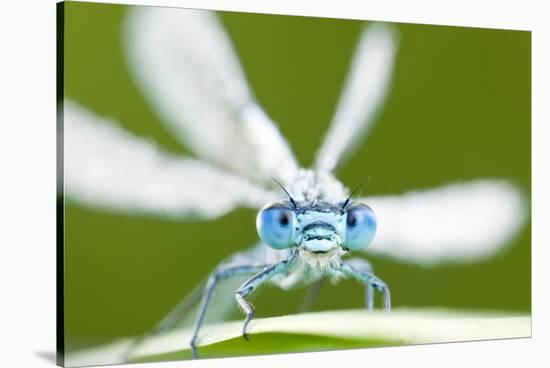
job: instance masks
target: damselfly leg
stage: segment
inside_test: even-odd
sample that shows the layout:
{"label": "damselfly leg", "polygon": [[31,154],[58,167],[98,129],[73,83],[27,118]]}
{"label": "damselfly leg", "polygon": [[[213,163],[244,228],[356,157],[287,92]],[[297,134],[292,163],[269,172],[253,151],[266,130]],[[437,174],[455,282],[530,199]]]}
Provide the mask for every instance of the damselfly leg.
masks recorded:
{"label": "damselfly leg", "polygon": [[346,276],[356,279],[365,285],[367,297],[367,308],[371,308],[372,295],[373,291],[368,288],[372,288],[382,293],[384,298],[384,310],[388,313],[391,309],[391,298],[388,286],[380,279],[371,272],[365,270],[371,267],[369,263],[363,259],[359,258],[355,258],[345,262],[344,262],[339,271]]}
{"label": "damselfly leg", "polygon": [[195,323],[192,337],[190,343],[192,350],[193,357],[198,358],[196,347],[196,342],[200,328],[203,322],[212,294],[217,283],[222,280],[227,278],[251,274],[253,274],[259,271],[264,270],[270,266],[268,265],[246,265],[232,266],[222,265],[210,276],[205,287],[199,309],[199,313]]}
{"label": "damselfly leg", "polygon": [[[365,259],[361,258],[353,258],[349,260],[348,259],[347,263],[356,269],[360,271],[365,273],[369,273],[374,274],[373,268],[370,262]],[[372,311],[374,307],[374,289],[373,285],[369,283],[365,289],[365,305],[368,311]]]}
{"label": "damselfly leg", "polygon": [[245,297],[252,293],[256,288],[271,279],[275,275],[287,272],[291,263],[291,259],[286,259],[264,270],[247,280],[236,292],[235,296],[238,303],[246,314],[246,318],[243,327],[242,333],[244,338],[248,341],[247,328],[249,323],[254,318],[255,310],[251,303],[246,300]]}

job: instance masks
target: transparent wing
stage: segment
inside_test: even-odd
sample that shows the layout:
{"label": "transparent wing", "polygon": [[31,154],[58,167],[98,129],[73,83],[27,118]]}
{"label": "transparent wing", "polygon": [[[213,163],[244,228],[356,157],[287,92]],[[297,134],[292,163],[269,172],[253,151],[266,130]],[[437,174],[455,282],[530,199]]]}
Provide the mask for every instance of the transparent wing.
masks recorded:
{"label": "transparent wing", "polygon": [[[235,291],[248,279],[254,274],[243,275],[245,276],[233,276],[227,279],[219,280],[216,284],[214,291],[208,306],[205,318],[205,323],[222,321],[231,316],[232,312],[238,312],[238,307],[235,298]],[[191,326],[197,317],[198,307],[207,278],[205,278],[204,282],[199,285],[191,292],[166,316],[162,320],[154,329],[158,332],[165,332],[175,328]],[[226,267],[251,266],[258,265],[271,265],[281,260],[276,257],[280,254],[274,252],[264,244],[260,242],[248,248],[243,251],[235,253],[227,258],[221,263]],[[255,291],[254,296],[258,295]],[[214,269],[209,272],[214,272]]]}
{"label": "transparent wing", "polygon": [[[235,299],[235,292],[251,275],[245,276],[237,276],[232,278],[219,281],[212,295],[204,321],[204,325],[230,319],[233,316],[238,316],[239,311]],[[160,321],[147,335],[162,334],[175,329],[192,327],[197,317],[199,310],[199,306],[207,279],[198,285],[187,295],[165,316]]]}
{"label": "transparent wing", "polygon": [[392,74],[396,47],[396,38],[395,31],[388,24],[375,24],[365,29],[360,38],[336,112],[326,137],[317,155],[315,165],[318,171],[332,171],[343,159],[345,155],[350,153],[364,137],[374,120],[377,111],[384,101]]}
{"label": "transparent wing", "polygon": [[493,180],[477,180],[475,181],[452,184],[434,189],[412,192],[393,196],[369,197],[360,199],[372,207],[377,217],[378,228],[373,244],[367,248],[367,252],[388,256],[407,262],[429,265],[445,262],[465,262],[483,259],[492,255],[509,243],[522,228],[528,216],[528,205],[520,190],[510,182]]}
{"label": "transparent wing", "polygon": [[172,216],[195,216],[207,218],[218,216],[238,206],[258,208],[277,197],[242,178],[215,168],[196,160],[176,157],[163,152],[150,141],[135,136],[125,131],[112,122],[101,118],[69,101],[64,102],[64,172],[65,194],[71,199],[86,205],[118,211],[157,214]]}
{"label": "transparent wing", "polygon": [[274,176],[286,182],[296,174],[297,163],[288,145],[274,124],[255,101],[248,87],[236,55],[229,39],[213,13],[207,11],[167,8],[135,7],[128,16],[125,29],[125,41],[128,63],[142,90],[158,113],[180,140],[195,153],[213,164],[256,180],[267,182]]}
{"label": "transparent wing", "polygon": [[[165,316],[150,330],[145,332],[133,340],[125,350],[123,356],[125,361],[132,358],[137,349],[150,338],[156,336],[170,333],[176,330],[189,328],[193,327],[199,312],[199,308],[206,280],[198,285],[187,295]],[[217,323],[228,320],[234,319],[239,313],[235,297],[235,291],[251,276],[241,276],[220,281],[212,294],[208,309],[203,323],[203,327],[213,323]],[[187,348],[190,341],[181,341],[181,349]],[[199,333],[199,342],[202,334]]]}
{"label": "transparent wing", "polygon": [[[175,306],[167,315],[162,318],[158,324],[131,343],[126,352],[126,357],[131,357],[136,348],[148,338],[152,336],[167,333],[176,329],[189,328],[193,326],[199,312],[199,307],[208,275],[203,282],[198,285]],[[238,314],[239,312],[237,304],[235,300],[235,292],[251,275],[245,275],[230,278],[218,281],[211,297],[204,320],[203,327],[209,324],[226,320],[236,315],[243,319],[242,314]],[[222,263],[228,266],[241,266],[263,264],[271,264],[275,263],[272,253],[266,251],[267,247],[260,242],[244,251],[235,254],[229,257]],[[183,341],[182,346],[188,342]],[[254,296],[259,295],[255,291]],[[199,332],[199,341],[201,336]],[[215,270],[208,270],[212,272]]]}

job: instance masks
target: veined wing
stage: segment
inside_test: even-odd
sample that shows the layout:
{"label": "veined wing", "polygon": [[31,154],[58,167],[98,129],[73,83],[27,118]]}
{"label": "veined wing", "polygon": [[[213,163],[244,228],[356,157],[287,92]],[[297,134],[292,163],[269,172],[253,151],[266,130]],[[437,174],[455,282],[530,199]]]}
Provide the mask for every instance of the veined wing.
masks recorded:
{"label": "veined wing", "polygon": [[317,154],[315,166],[318,171],[331,172],[342,161],[345,155],[350,153],[364,137],[374,120],[377,111],[384,101],[392,74],[396,47],[396,38],[395,31],[387,24],[374,24],[363,31],[351,64],[351,68],[335,114],[323,144]]}
{"label": "veined wing", "polygon": [[277,197],[242,178],[193,159],[175,157],[162,151],[151,142],[135,136],[125,131],[112,122],[101,118],[69,101],[64,101],[64,168],[65,192],[70,198],[86,205],[127,212],[149,213],[173,216],[195,216],[207,218],[218,216],[238,206],[258,208]]}
{"label": "veined wing", "polygon": [[507,181],[487,180],[476,180],[471,182],[456,183],[429,190],[416,191],[398,195],[365,198],[359,199],[372,207],[377,217],[377,233],[372,245],[367,248],[367,252],[388,256],[407,262],[430,265],[445,262],[463,262],[482,259],[492,255],[505,246],[519,233],[528,217],[528,206],[519,188]]}
{"label": "veined wing", "polygon": [[208,11],[167,8],[137,7],[132,10],[127,19],[124,38],[127,51],[128,62],[142,90],[162,118],[181,141],[201,158],[223,168],[259,181],[268,182],[271,175],[285,182],[294,176],[298,168],[296,161],[288,145],[274,124],[254,100],[230,41],[213,13]]}

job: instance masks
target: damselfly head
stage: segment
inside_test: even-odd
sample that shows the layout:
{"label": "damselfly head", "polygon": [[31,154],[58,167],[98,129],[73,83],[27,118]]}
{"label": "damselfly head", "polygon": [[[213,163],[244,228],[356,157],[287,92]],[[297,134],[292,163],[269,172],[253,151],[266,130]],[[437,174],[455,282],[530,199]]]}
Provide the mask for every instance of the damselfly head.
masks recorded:
{"label": "damselfly head", "polygon": [[311,202],[297,201],[291,197],[287,200],[267,205],[258,214],[256,223],[259,236],[267,245],[275,249],[284,249],[292,247],[298,247],[302,250],[315,254],[325,254],[340,248],[344,250],[358,250],[370,244],[376,231],[376,218],[369,206],[358,202],[352,202],[349,198],[341,202],[337,203],[316,200]]}
{"label": "damselfly head", "polygon": [[276,179],[272,178],[287,196],[286,200],[265,206],[258,214],[256,223],[259,236],[266,244],[275,249],[284,249],[292,247],[298,247],[302,250],[315,254],[326,254],[340,248],[346,251],[351,250],[355,251],[365,247],[372,242],[376,229],[376,217],[368,205],[352,201],[352,197],[360,187],[355,188],[346,198],[343,186],[329,185],[336,180],[330,175],[306,170],[302,170],[289,191]]}

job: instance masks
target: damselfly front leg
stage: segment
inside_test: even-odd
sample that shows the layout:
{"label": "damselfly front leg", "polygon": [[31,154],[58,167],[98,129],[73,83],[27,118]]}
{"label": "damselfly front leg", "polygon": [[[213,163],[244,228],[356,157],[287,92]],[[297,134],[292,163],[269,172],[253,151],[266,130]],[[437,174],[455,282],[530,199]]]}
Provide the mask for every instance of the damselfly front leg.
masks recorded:
{"label": "damselfly front leg", "polygon": [[245,275],[252,274],[262,270],[266,270],[270,269],[270,265],[241,265],[233,266],[225,264],[220,266],[217,270],[212,273],[208,280],[204,290],[199,310],[198,316],[196,320],[190,344],[194,358],[198,357],[196,349],[196,342],[200,328],[203,322],[212,294],[217,283],[222,280],[227,278]]}
{"label": "damselfly front leg", "polygon": [[355,279],[364,284],[367,289],[367,308],[373,308],[370,304],[372,300],[372,289],[370,292],[368,288],[373,288],[382,293],[384,298],[384,310],[388,313],[391,309],[391,300],[389,288],[385,283],[371,272],[364,270],[371,266],[364,259],[356,258],[343,263],[339,270],[344,275]]}
{"label": "damselfly front leg", "polygon": [[247,333],[246,333],[248,325],[255,315],[255,310],[251,303],[250,303],[244,298],[251,293],[259,286],[271,279],[275,275],[288,272],[291,264],[292,258],[282,261],[264,270],[247,280],[236,292],[235,296],[238,303],[245,313],[246,317],[243,327],[242,333],[244,338],[248,341]]}

